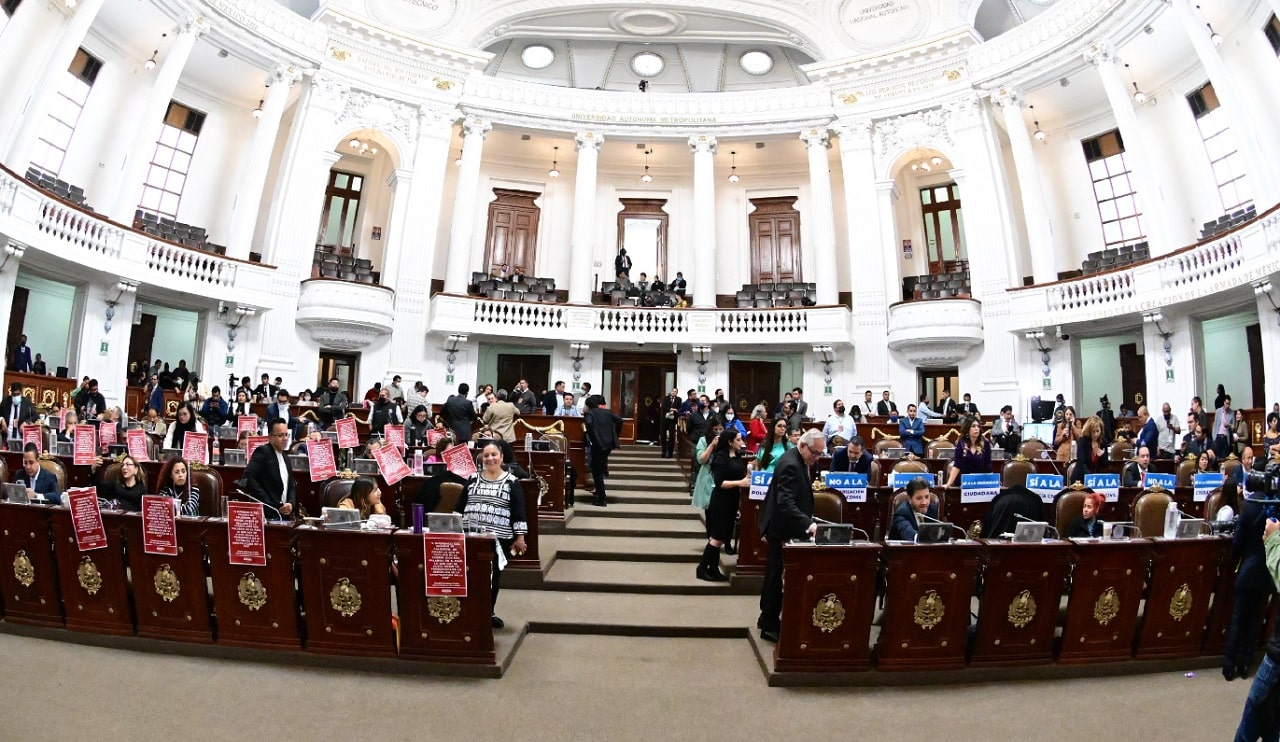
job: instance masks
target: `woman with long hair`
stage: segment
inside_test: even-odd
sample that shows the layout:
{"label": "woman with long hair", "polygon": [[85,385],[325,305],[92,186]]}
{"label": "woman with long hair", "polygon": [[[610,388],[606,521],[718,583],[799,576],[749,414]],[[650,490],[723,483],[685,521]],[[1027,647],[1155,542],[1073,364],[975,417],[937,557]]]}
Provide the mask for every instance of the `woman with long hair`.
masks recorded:
{"label": "woman with long hair", "polygon": [[199,516],[200,491],[192,482],[190,476],[190,467],[187,461],[180,456],[173,456],[166,461],[160,475],[158,494],[177,499],[180,504],[180,511],[183,516],[194,517]]}
{"label": "woman with long hair", "polygon": [[1064,409],[1062,422],[1057,425],[1054,436],[1054,446],[1056,450],[1056,460],[1064,463],[1070,460],[1074,454],[1075,442],[1082,436],[1084,424],[1077,417],[1073,406],[1066,406]]}
{"label": "woman with long hair", "polygon": [[1258,453],[1262,458],[1267,459],[1274,458],[1280,455],[1280,414],[1273,412],[1267,415],[1267,428],[1263,435],[1262,442],[1262,451]]}
{"label": "woman with long hair", "polygon": [[765,417],[767,413],[764,404],[757,404],[753,409],[749,423],[746,440],[746,446],[748,451],[753,454],[757,454],[761,445],[768,433],[768,428]]}
{"label": "woman with long hair", "polygon": [[1082,433],[1076,443],[1076,458],[1070,482],[1083,482],[1085,476],[1102,470],[1108,462],[1108,454],[1102,442],[1104,431],[1103,422],[1099,417],[1095,416],[1090,418],[1085,422]]}
{"label": "woman with long hair", "polygon": [[991,442],[982,435],[980,419],[975,416],[965,417],[960,427],[964,434],[956,445],[954,458],[949,465],[949,475],[946,486],[951,488],[963,474],[991,473]]}
{"label": "woman with long hair", "polygon": [[750,484],[750,465],[743,454],[745,447],[745,440],[737,428],[726,428],[720,435],[709,463],[714,485],[707,514],[708,541],[696,572],[697,579],[718,582],[728,581],[727,577],[720,570],[720,549],[732,536],[738,513],[739,489]]}
{"label": "woman with long hair", "polygon": [[1236,409],[1234,413],[1234,419],[1232,427],[1232,441],[1234,448],[1234,452],[1237,457],[1241,457],[1245,448],[1251,444],[1251,437],[1249,425],[1245,418],[1242,410]]}
{"label": "woman with long hair", "polygon": [[364,476],[360,476],[355,479],[347,496],[338,502],[338,508],[359,510],[361,520],[367,520],[371,514],[385,514],[386,510],[381,501],[381,493],[374,478]]}
{"label": "woman with long hair", "polygon": [[176,413],[174,423],[170,425],[163,444],[163,449],[182,449],[185,432],[205,433],[205,428],[198,418],[194,406],[188,402],[179,406]]}
{"label": "woman with long hair", "polygon": [[[491,441],[481,449],[482,468],[471,477],[454,507],[455,511],[461,513],[469,526],[482,528],[495,534],[499,545],[508,561],[513,555],[522,556],[526,549],[525,535],[528,531],[522,488],[518,478],[503,468],[503,452],[498,444]],[[491,623],[494,628],[501,628],[506,624],[494,613],[500,585],[499,559],[494,558],[491,582]]]}
{"label": "woman with long hair", "polygon": [[146,486],[141,469],[136,459],[126,454],[121,460],[119,477],[110,481],[100,482],[96,479],[100,471],[100,463],[94,463],[91,468],[91,478],[96,486],[98,499],[119,503],[122,510],[132,512],[141,512],[141,498],[146,492]]}
{"label": "woman with long hair", "polygon": [[763,471],[773,472],[777,460],[787,449],[794,447],[790,441],[788,431],[786,418],[777,418],[769,427],[768,432],[760,447],[757,469]]}
{"label": "woman with long hair", "polygon": [[693,505],[700,510],[706,510],[710,503],[713,487],[712,473],[709,466],[710,460],[718,439],[724,428],[719,416],[712,415],[709,419],[706,432],[698,441],[695,451],[695,456],[699,466],[693,490]]}
{"label": "woman with long hair", "polygon": [[228,420],[234,422],[238,417],[252,415],[253,414],[251,403],[248,392],[242,388],[236,390],[235,396],[235,400],[230,407]]}

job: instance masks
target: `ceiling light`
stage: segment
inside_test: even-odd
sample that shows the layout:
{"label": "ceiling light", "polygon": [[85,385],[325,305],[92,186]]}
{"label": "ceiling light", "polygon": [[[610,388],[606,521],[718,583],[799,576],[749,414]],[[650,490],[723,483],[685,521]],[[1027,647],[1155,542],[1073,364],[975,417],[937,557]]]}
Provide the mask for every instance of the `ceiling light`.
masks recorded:
{"label": "ceiling light", "polygon": [[731,183],[737,183],[740,179],[736,172],[736,151],[731,151],[732,162],[731,173],[728,177],[728,181]]}
{"label": "ceiling light", "polygon": [[151,57],[144,62],[144,69],[148,71],[154,70],[157,65],[156,58],[158,54],[158,49],[153,51]]}
{"label": "ceiling light", "polygon": [[377,155],[379,151],[378,147],[373,143],[369,141],[363,141],[357,138],[353,138],[347,143],[351,148],[356,151],[356,155],[369,156]]}
{"label": "ceiling light", "polygon": [[1034,119],[1034,104],[1028,107],[1032,111],[1035,128],[1032,136],[1038,141],[1043,142],[1047,139],[1047,135],[1040,127],[1038,119]]}
{"label": "ceiling light", "polygon": [[[1147,102],[1148,96],[1145,92],[1140,89],[1136,80],[1132,80],[1132,72],[1130,74],[1134,91],[1133,96],[1134,104],[1141,105]],[[1125,62],[1125,68],[1129,69],[1130,65]]]}
{"label": "ceiling light", "polygon": [[931,164],[935,166],[939,166],[943,164],[942,158],[938,156],[931,157]]}
{"label": "ceiling light", "polygon": [[648,149],[644,151],[645,157],[645,162],[643,175],[640,180],[644,183],[648,183],[652,181],[652,177],[649,172],[649,166],[648,162],[649,156],[653,151]]}
{"label": "ceiling light", "polygon": [[543,70],[550,66],[553,62],[555,58],[555,53],[550,47],[544,44],[532,44],[525,47],[521,52],[520,58],[523,65],[529,69],[534,70]]}
{"label": "ceiling light", "polygon": [[263,113],[262,108],[264,99],[260,99],[260,100],[257,106],[252,112],[252,116],[256,119],[260,119]]}
{"label": "ceiling light", "polygon": [[357,138],[352,138],[347,144],[353,149],[358,149],[361,144],[360,140]]}
{"label": "ceiling light", "polygon": [[1215,47],[1220,47],[1224,42],[1224,38],[1214,30],[1211,23],[1205,23],[1210,33],[1210,39]]}
{"label": "ceiling light", "polygon": [[462,163],[463,153],[463,148],[460,147],[459,153],[454,162],[455,165],[460,167]]}
{"label": "ceiling light", "polygon": [[633,72],[638,76],[644,78],[650,78],[658,76],[662,72],[665,67],[665,60],[659,55],[650,51],[643,51],[632,57],[630,65]]}
{"label": "ceiling light", "polygon": [[559,178],[560,172],[557,167],[558,161],[558,145],[552,148],[556,152],[553,156],[553,163],[552,167],[548,172],[548,176],[551,178]]}
{"label": "ceiling light", "polygon": [[757,76],[764,75],[770,72],[774,66],[773,57],[763,50],[757,50],[745,51],[739,58],[739,65],[743,71],[750,75]]}

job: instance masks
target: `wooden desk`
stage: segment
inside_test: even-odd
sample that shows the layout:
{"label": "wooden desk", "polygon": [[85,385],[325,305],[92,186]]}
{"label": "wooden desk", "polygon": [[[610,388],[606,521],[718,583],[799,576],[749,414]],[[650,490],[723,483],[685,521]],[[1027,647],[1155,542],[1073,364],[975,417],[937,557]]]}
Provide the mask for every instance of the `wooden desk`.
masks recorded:
{"label": "wooden desk", "polygon": [[5,394],[7,395],[10,384],[16,382],[22,385],[22,394],[38,406],[46,409],[58,404],[65,408],[71,404],[71,393],[77,386],[77,380],[5,370],[3,377]]}
{"label": "wooden desk", "polygon": [[889,544],[884,548],[887,580],[886,604],[881,623],[881,631],[876,647],[876,663],[879,670],[924,670],[955,669],[964,666],[967,635],[981,546],[978,542],[961,542],[952,544],[912,545]]}
{"label": "wooden desk", "polygon": [[741,487],[740,492],[740,501],[738,526],[739,530],[739,540],[738,553],[734,576],[762,576],[767,558],[768,547],[759,528],[759,516],[763,500],[750,500],[748,487]]}
{"label": "wooden desk", "polygon": [[176,522],[176,532],[179,554],[175,556],[145,554],[141,514],[130,513],[122,516],[123,535],[128,547],[128,561],[133,583],[133,594],[137,617],[137,632],[139,636],[209,644],[213,642],[212,601],[207,582],[202,543],[205,535],[206,524],[204,519],[179,518]]}
{"label": "wooden desk", "polygon": [[1151,576],[1135,654],[1140,659],[1198,656],[1205,639],[1205,630],[1214,586],[1223,554],[1223,542],[1230,543],[1230,537],[1214,536],[1195,539],[1157,540],[1152,552]]}
{"label": "wooden desk", "polygon": [[1131,658],[1133,651],[1134,633],[1152,542],[1144,539],[1121,541],[1076,540],[1072,544],[1073,569],[1071,592],[1057,660],[1062,663],[1111,662]]}
{"label": "wooden desk", "polygon": [[51,507],[0,503],[0,600],[6,621],[32,625],[62,627],[64,623],[57,566],[51,540],[51,519],[55,509]]}
{"label": "wooden desk", "polygon": [[217,643],[233,646],[275,649],[301,649],[301,639],[292,550],[295,529],[289,524],[267,524],[265,531],[267,567],[230,565],[228,554],[228,531],[225,519],[209,519],[207,523],[206,541],[217,619]]}
{"label": "wooden desk", "polygon": [[396,638],[392,623],[391,592],[391,534],[386,532],[365,532],[358,530],[339,530],[300,526],[294,531],[307,640],[307,651],[329,654],[396,657]]}
{"label": "wooden desk", "polygon": [[970,665],[977,666],[1022,665],[1052,662],[1054,636],[1058,621],[1059,606],[1071,564],[1071,551],[1069,542],[1058,541],[1033,544],[1016,544],[1001,540],[984,540],[981,552],[984,569],[983,592],[971,650]]}
{"label": "wooden desk", "polygon": [[539,543],[539,521],[542,516],[538,506],[538,493],[536,481],[528,480],[522,480],[523,497],[528,527],[528,531],[525,538],[526,550],[522,556],[513,555],[508,564],[508,569],[519,570],[541,571]]}
{"label": "wooden desk", "polygon": [[407,531],[398,531],[394,537],[395,550],[399,557],[399,578],[395,587],[401,623],[400,655],[408,659],[467,664],[496,665],[493,631],[490,621],[492,607],[489,586],[497,541],[490,535],[468,535],[466,544],[468,594],[464,597],[426,598],[423,536]]}
{"label": "wooden desk", "polygon": [[866,671],[871,669],[869,639],[876,598],[876,579],[882,545],[862,542],[847,546],[788,545],[784,547],[784,589],[780,639],[774,651],[775,670],[785,672],[837,672]]}
{"label": "wooden desk", "polygon": [[61,593],[64,598],[67,628],[79,631],[117,635],[131,635],[135,634],[130,588],[125,569],[125,561],[121,538],[125,514],[117,511],[105,511],[101,513],[108,544],[105,548],[82,552],[78,548],[70,512],[67,508],[53,508],[51,518],[54,549],[57,559]]}

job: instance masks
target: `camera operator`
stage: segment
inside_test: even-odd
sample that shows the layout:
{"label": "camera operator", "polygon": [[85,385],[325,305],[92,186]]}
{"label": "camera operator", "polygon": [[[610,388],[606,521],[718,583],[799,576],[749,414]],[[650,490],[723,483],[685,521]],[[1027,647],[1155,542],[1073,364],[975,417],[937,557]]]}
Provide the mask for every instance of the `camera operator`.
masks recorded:
{"label": "camera operator", "polygon": [[1177,459],[1177,451],[1179,443],[1178,439],[1181,429],[1178,425],[1175,418],[1171,413],[1171,406],[1167,402],[1162,405],[1162,416],[1157,422],[1157,459]]}

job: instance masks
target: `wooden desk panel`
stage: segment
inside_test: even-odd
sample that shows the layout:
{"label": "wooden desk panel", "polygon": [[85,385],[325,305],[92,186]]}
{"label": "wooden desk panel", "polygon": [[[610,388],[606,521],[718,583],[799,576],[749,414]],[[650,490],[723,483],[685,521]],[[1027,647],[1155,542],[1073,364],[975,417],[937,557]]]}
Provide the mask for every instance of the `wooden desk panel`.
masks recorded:
{"label": "wooden desk panel", "polygon": [[386,532],[364,532],[357,530],[330,530],[301,525],[295,531],[295,545],[301,578],[300,584],[307,635],[306,646],[307,651],[329,654],[395,657],[396,639],[392,623],[390,566],[391,562],[391,534]]}
{"label": "wooden desk panel", "polygon": [[881,670],[922,670],[955,669],[964,666],[971,605],[981,547],[977,542],[929,545],[889,545],[884,548],[888,586],[880,636],[875,650],[877,667]]}
{"label": "wooden desk panel", "polygon": [[[1231,558],[1232,542],[1230,538],[1223,538],[1219,544],[1220,551],[1217,556],[1218,572],[1215,582],[1213,599],[1208,618],[1204,644],[1201,653],[1206,656],[1222,656],[1225,650],[1226,640],[1232,623],[1235,594],[1236,564]],[[1265,642],[1270,633],[1260,633],[1260,639]],[[1266,610],[1265,615],[1270,618],[1272,611]]]}
{"label": "wooden desk panel", "polygon": [[15,382],[22,384],[22,395],[31,400],[35,405],[46,409],[56,404],[67,407],[71,404],[71,393],[79,383],[75,380],[44,375],[40,375],[6,370],[3,376],[6,396],[10,385]]}
{"label": "wooden desk panel", "polygon": [[1133,654],[1134,634],[1152,543],[1141,538],[1127,541],[1075,541],[1072,545],[1073,568],[1071,592],[1057,660],[1063,663],[1111,662],[1129,659]]}
{"label": "wooden desk panel", "polygon": [[176,521],[179,555],[171,556],[146,554],[143,548],[142,518],[140,514],[127,514],[122,518],[124,538],[128,546],[128,561],[133,582],[133,593],[137,616],[137,632],[139,636],[203,643],[213,643],[212,599],[209,593],[202,546],[206,529],[205,520],[181,518]]}
{"label": "wooden desk panel", "polygon": [[118,635],[131,635],[135,633],[130,588],[125,569],[125,560],[121,537],[125,514],[117,511],[102,511],[102,518],[108,544],[105,548],[82,552],[78,548],[69,509],[54,508],[51,516],[54,550],[57,556],[61,593],[64,597],[67,628],[80,631]]}
{"label": "wooden desk panel", "polygon": [[[516,460],[536,477],[540,477],[546,484],[548,493],[539,501],[535,500],[541,518],[550,521],[563,521],[566,516],[566,499],[565,476],[566,457],[564,453],[556,451],[525,451],[522,447],[516,450]],[[538,486],[535,479],[524,483],[531,486],[536,490]]]}
{"label": "wooden desk panel", "polygon": [[540,560],[539,541],[539,522],[541,515],[538,506],[538,493],[536,483],[530,480],[522,480],[523,496],[528,526],[528,531],[525,538],[526,548],[524,555],[520,556],[513,555],[508,564],[508,569],[541,571],[542,566]]}
{"label": "wooden desk panel", "polygon": [[233,646],[296,650],[302,648],[292,549],[294,527],[288,524],[267,524],[265,531],[265,542],[268,560],[266,567],[231,565],[228,560],[228,531],[225,519],[208,519],[206,540],[217,621],[216,643]]}
{"label": "wooden desk panel", "polygon": [[399,576],[396,587],[401,624],[400,655],[405,658],[449,663],[495,665],[496,661],[491,615],[490,582],[497,541],[491,536],[468,535],[466,547],[468,594],[462,598],[426,598],[423,536],[400,530],[394,537],[394,546],[399,559]]}
{"label": "wooden desk panel", "polygon": [[48,506],[22,505],[0,503],[0,597],[6,621],[32,625],[62,627],[64,622],[59,579],[55,556],[52,547],[50,523],[54,508]]}
{"label": "wooden desk panel", "polygon": [[762,576],[767,558],[768,547],[759,528],[759,514],[764,501],[749,499],[749,487],[740,488],[739,542],[737,560],[733,576]]}
{"label": "wooden desk panel", "polygon": [[1006,541],[985,540],[982,549],[984,568],[983,592],[976,629],[971,648],[970,664],[974,666],[1019,665],[1048,663],[1052,661],[1054,636],[1057,625],[1060,603],[1071,564],[1070,543],[1062,541],[1033,544],[1016,544]]}
{"label": "wooden desk panel", "polygon": [[784,602],[782,611],[780,640],[774,651],[775,670],[781,672],[845,672],[870,670],[870,628],[874,613],[877,573],[882,546],[868,543],[846,546],[787,545],[784,549]]}
{"label": "wooden desk panel", "polygon": [[1213,590],[1222,556],[1223,542],[1230,543],[1230,537],[1217,536],[1193,539],[1157,540],[1152,551],[1151,577],[1135,654],[1139,659],[1199,656],[1205,638],[1205,632]]}

